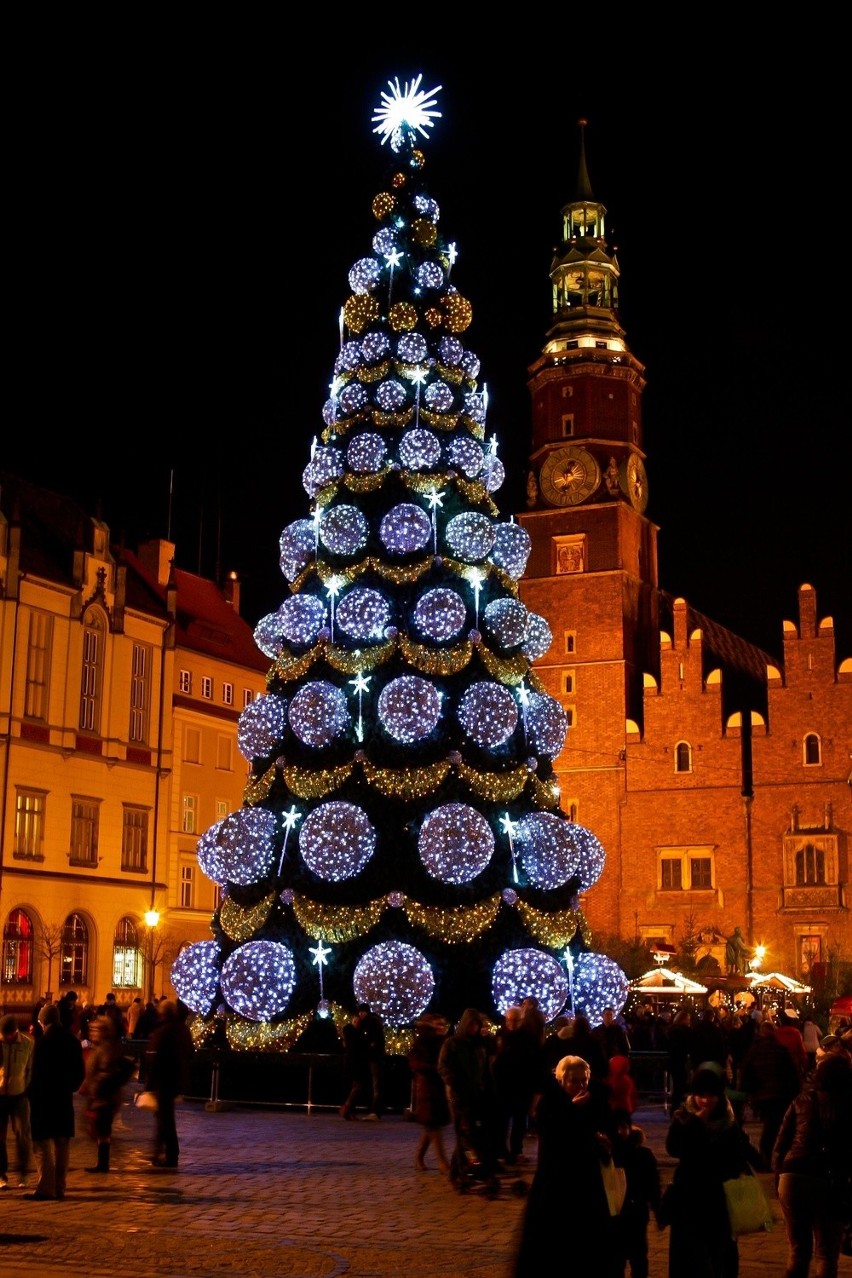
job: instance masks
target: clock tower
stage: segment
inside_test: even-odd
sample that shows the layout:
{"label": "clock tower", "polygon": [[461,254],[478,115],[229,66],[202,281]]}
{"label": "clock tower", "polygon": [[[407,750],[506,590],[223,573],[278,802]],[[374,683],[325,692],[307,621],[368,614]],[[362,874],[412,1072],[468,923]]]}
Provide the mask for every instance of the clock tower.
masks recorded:
{"label": "clock tower", "polygon": [[[529,609],[546,617],[553,633],[551,648],[534,666],[543,686],[564,705],[571,724],[564,750],[555,762],[563,809],[592,830],[605,846],[620,846],[619,812],[624,793],[626,742],[641,726],[644,676],[660,669],[656,526],[647,518],[648,487],[642,429],[643,364],[630,352],[618,315],[619,264],[605,233],[605,207],[593,196],[585,155],[585,121],[581,119],[578,175],[575,196],[561,211],[562,238],[551,261],[552,321],[541,355],[529,368],[532,420],[525,512],[517,517],[531,537],[531,552],[519,592]],[[617,917],[617,884],[609,883],[613,923]]]}

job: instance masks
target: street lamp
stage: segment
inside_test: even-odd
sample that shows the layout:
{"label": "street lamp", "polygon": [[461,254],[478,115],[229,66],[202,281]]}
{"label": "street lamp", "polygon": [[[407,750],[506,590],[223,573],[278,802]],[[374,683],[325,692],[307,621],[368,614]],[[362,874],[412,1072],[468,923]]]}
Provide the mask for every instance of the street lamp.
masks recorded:
{"label": "street lamp", "polygon": [[148,968],[148,980],[147,1001],[152,1002],[154,995],[155,957],[154,953],[155,931],[160,919],[160,914],[156,909],[151,908],[145,912],[144,920],[148,930],[147,960]]}

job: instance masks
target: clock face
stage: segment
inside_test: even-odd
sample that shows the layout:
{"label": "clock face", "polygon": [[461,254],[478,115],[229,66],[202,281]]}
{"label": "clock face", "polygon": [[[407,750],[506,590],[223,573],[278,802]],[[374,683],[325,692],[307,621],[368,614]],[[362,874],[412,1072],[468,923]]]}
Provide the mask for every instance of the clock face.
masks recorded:
{"label": "clock face", "polygon": [[540,483],[542,494],[550,504],[560,506],[579,504],[595,491],[601,480],[600,466],[590,452],[577,446],[567,446],[555,450],[548,455],[540,470]]}
{"label": "clock face", "polygon": [[639,513],[643,513],[647,505],[648,497],[648,484],[647,473],[642,459],[637,454],[631,454],[624,465],[620,477],[620,482],[632,505]]}

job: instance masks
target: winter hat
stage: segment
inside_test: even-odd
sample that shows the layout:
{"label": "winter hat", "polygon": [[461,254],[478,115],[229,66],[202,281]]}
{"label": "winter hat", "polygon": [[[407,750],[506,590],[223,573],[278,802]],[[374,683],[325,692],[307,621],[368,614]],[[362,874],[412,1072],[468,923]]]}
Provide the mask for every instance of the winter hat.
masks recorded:
{"label": "winter hat", "polygon": [[693,1074],[689,1089],[692,1094],[721,1096],[725,1093],[726,1080],[721,1066],[716,1061],[705,1061],[699,1065]]}

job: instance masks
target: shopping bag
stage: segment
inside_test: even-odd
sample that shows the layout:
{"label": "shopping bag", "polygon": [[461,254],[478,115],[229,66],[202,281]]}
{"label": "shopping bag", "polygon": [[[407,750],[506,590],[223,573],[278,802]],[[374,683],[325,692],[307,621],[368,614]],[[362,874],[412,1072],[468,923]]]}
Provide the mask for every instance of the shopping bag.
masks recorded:
{"label": "shopping bag", "polygon": [[620,1213],[625,1200],[627,1187],[625,1170],[610,1161],[600,1163],[601,1174],[609,1208],[610,1215],[615,1216]]}
{"label": "shopping bag", "polygon": [[744,1234],[772,1230],[774,1223],[772,1208],[758,1177],[749,1171],[723,1182],[732,1237],[736,1238]]}
{"label": "shopping bag", "polygon": [[158,1107],[158,1105],[156,1093],[149,1091],[138,1092],[135,1101],[136,1107],[155,1111]]}

